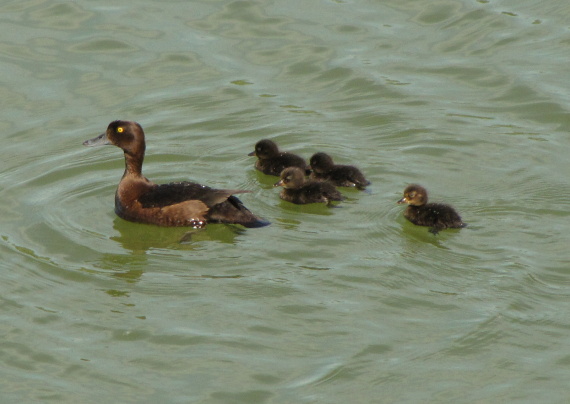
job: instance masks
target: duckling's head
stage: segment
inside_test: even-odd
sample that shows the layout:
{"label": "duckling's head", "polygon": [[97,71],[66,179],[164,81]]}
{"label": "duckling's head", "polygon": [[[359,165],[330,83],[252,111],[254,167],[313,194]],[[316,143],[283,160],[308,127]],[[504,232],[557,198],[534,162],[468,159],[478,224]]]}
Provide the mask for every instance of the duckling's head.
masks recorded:
{"label": "duckling's head", "polygon": [[279,152],[278,146],[272,141],[268,139],[263,139],[256,143],[254,151],[248,154],[250,156],[254,155],[261,159],[267,159],[272,157],[278,154]]}
{"label": "duckling's head", "polygon": [[282,186],[287,189],[294,189],[299,188],[304,185],[305,179],[305,174],[303,170],[297,167],[288,167],[283,170],[280,175],[280,180],[273,186]]}
{"label": "duckling's head", "polygon": [[145,141],[144,132],[141,126],[137,123],[133,121],[116,120],[109,124],[106,132],[92,139],[85,141],[83,145],[88,146],[113,145],[121,148],[125,153],[133,155],[138,154],[144,154],[145,148]]}
{"label": "duckling's head", "polygon": [[310,159],[310,169],[318,173],[328,172],[334,165],[332,158],[327,154],[322,152],[318,152],[313,155]]}
{"label": "duckling's head", "polygon": [[403,204],[405,203],[409,205],[416,206],[422,206],[426,204],[428,200],[428,195],[427,190],[423,187],[419,185],[415,184],[410,184],[405,188],[404,193],[404,197],[397,202],[399,204]]}

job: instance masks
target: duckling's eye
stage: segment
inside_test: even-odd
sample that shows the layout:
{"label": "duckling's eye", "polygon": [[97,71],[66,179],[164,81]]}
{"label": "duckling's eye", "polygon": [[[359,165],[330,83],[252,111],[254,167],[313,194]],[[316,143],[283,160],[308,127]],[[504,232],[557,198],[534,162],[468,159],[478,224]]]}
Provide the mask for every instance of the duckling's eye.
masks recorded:
{"label": "duckling's eye", "polygon": [[409,198],[414,198],[416,195],[416,193],[414,192],[412,192],[408,194]]}
{"label": "duckling's eye", "polygon": [[124,128],[122,127],[118,127],[117,130],[118,133],[122,133],[124,130]]}

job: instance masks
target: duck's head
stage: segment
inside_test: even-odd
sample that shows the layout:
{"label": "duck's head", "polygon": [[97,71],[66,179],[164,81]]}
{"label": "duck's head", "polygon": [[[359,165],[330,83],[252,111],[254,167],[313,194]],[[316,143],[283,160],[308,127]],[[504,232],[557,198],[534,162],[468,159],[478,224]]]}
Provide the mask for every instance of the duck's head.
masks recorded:
{"label": "duck's head", "polygon": [[405,203],[409,205],[416,206],[422,206],[426,204],[428,200],[428,195],[427,190],[423,187],[419,185],[415,184],[410,184],[405,188],[404,193],[404,197],[397,202],[399,204],[403,204]]}
{"label": "duck's head", "polygon": [[100,135],[94,138],[85,141],[82,145],[89,146],[114,145],[121,148],[126,154],[135,155],[144,154],[145,148],[145,140],[143,128],[138,123],[131,121],[117,120],[110,123],[106,131]]}
{"label": "duck's head", "polygon": [[332,158],[327,154],[322,152],[318,152],[313,155],[310,159],[309,164],[310,162],[310,169],[318,173],[328,172],[334,165]]}
{"label": "duck's head", "polygon": [[256,143],[254,151],[248,154],[250,156],[256,156],[261,159],[267,159],[278,154],[279,152],[278,146],[272,141],[268,139],[263,139]]}
{"label": "duck's head", "polygon": [[280,180],[273,186],[282,186],[288,189],[295,189],[300,187],[304,184],[305,180],[305,174],[303,170],[297,167],[288,167],[283,170],[280,175]]}

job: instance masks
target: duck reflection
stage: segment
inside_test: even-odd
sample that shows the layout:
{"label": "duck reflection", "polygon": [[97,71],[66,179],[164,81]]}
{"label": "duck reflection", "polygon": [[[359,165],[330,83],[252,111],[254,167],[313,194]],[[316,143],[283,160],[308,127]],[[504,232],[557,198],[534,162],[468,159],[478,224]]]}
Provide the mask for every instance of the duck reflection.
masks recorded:
{"label": "duck reflection", "polygon": [[195,229],[173,228],[135,224],[116,217],[113,226],[119,235],[112,236],[111,240],[117,242],[126,250],[132,252],[127,254],[105,253],[97,266],[102,269],[113,271],[113,277],[122,279],[129,282],[136,282],[140,279],[149,265],[146,251],[153,250],[183,250],[190,251],[198,249],[205,241],[216,241],[221,243],[234,244],[238,235],[245,233],[247,230],[238,226],[213,224],[204,229]]}
{"label": "duck reflection", "polygon": [[124,249],[132,251],[134,255],[143,254],[150,249],[195,250],[203,241],[215,241],[230,244],[235,244],[237,236],[245,233],[245,229],[236,226],[228,225],[218,225],[214,224],[202,229],[191,229],[162,227],[132,223],[119,218],[115,218],[113,228],[118,231],[118,235],[111,237],[112,240],[121,244]]}

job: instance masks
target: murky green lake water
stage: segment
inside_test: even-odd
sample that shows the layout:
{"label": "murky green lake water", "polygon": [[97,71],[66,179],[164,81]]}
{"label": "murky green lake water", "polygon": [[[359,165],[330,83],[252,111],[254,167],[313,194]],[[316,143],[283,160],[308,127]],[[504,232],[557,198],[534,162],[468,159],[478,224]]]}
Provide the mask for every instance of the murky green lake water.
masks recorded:
{"label": "murky green lake water", "polygon": [[[569,225],[570,85],[568,69],[570,46],[570,4],[565,1],[411,1],[149,1],[134,2],[25,0],[0,4],[3,32],[0,42],[2,157],[0,164],[0,318],[1,402],[120,403],[189,403],[566,402],[570,396],[570,304]],[[114,147],[87,149],[80,143],[100,133],[115,119],[137,120],[146,130],[148,147],[143,174],[157,182],[193,180],[216,187],[252,190],[240,198],[251,210],[273,223],[259,230],[213,224],[181,244],[186,229],[166,229],[126,222],[114,216],[114,191],[124,169],[122,152]],[[366,192],[343,190],[347,200],[335,208],[291,205],[280,200],[272,178],[256,172],[249,153],[261,138],[272,138],[283,148],[308,157],[317,150],[330,153],[338,163],[356,163],[373,183]],[[453,203],[470,227],[434,235],[405,221],[397,201],[407,183],[425,184],[434,200]]]}

